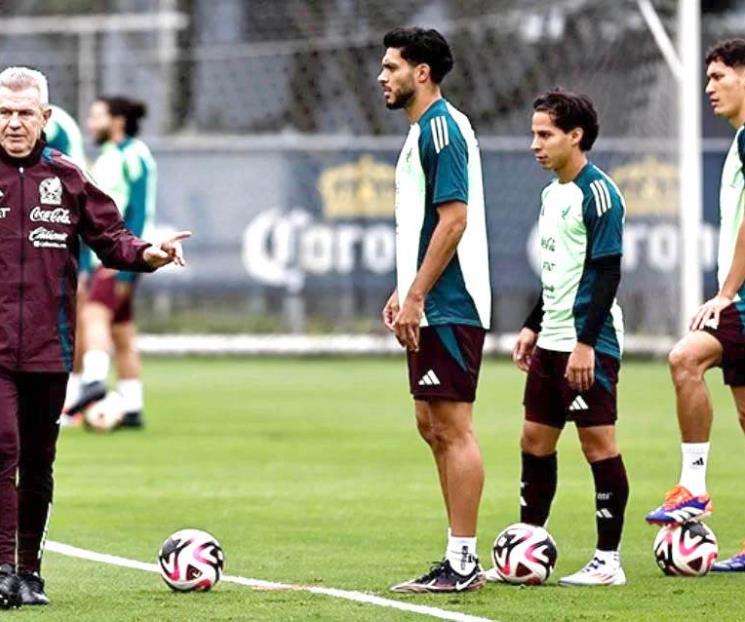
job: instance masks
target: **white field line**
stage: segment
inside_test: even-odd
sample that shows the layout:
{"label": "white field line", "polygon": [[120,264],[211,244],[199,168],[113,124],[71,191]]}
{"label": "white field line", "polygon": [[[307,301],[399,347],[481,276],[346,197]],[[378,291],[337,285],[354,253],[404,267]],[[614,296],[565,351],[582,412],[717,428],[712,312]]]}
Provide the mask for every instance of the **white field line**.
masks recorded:
{"label": "white field line", "polygon": [[[490,619],[442,609],[430,606],[418,605],[384,598],[361,592],[314,586],[295,585],[261,580],[237,576],[223,575],[222,581],[261,590],[285,590],[302,591],[367,604],[419,614],[443,620],[447,620],[455,622],[497,622]],[[66,556],[105,564],[154,573],[160,573],[157,564],[148,563],[84,549],[53,541],[47,541],[45,549]]]}

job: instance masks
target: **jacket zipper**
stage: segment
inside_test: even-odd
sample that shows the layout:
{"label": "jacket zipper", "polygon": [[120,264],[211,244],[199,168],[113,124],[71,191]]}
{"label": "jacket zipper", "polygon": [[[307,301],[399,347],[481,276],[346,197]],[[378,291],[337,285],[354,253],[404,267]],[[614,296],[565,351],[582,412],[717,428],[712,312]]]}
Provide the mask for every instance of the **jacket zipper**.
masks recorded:
{"label": "jacket zipper", "polygon": [[17,356],[17,365],[19,369],[21,365],[21,359],[24,322],[23,323],[24,294],[25,266],[25,246],[26,238],[25,215],[24,182],[24,167],[19,167],[18,171],[21,185],[20,196],[21,238],[20,267],[19,296],[19,326]]}

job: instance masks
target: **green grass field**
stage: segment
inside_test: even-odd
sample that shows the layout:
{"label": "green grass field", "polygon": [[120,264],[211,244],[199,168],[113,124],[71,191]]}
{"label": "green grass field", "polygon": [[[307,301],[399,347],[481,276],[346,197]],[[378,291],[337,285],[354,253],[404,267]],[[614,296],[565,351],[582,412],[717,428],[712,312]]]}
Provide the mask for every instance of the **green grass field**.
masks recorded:
{"label": "green grass field", "polygon": [[[226,550],[226,573],[254,578],[365,591],[401,600],[386,591],[389,584],[419,573],[442,553],[446,529],[432,459],[415,431],[402,360],[146,360],[147,430],[98,436],[79,429],[63,431],[57,464],[56,499],[50,534],[52,540],[153,563],[162,539],[181,527],[198,527],[216,534]],[[627,363],[621,373],[619,433],[632,487],[622,554],[630,584],[624,588],[566,589],[553,585],[537,588],[490,586],[478,593],[455,596],[416,596],[404,600],[498,620],[678,620],[702,613],[715,620],[745,619],[744,576],[711,576],[700,579],[665,578],[655,566],[650,548],[656,531],[641,520],[678,476],[679,450],[671,388],[662,363]],[[7,614],[17,619],[86,620],[425,620],[423,616],[301,592],[256,591],[224,582],[208,594],[172,594],[156,575],[46,553],[44,571],[53,605],[42,610],[24,609]],[[477,426],[488,475],[479,528],[481,558],[486,561],[495,533],[517,519],[522,375],[505,362],[488,361],[483,370],[477,412]],[[717,411],[709,480],[717,511],[709,522],[719,538],[721,554],[729,555],[745,535],[742,512],[745,447],[728,395],[715,371],[710,376]],[[594,506],[590,472],[580,455],[574,427],[568,427],[560,447],[560,482],[550,526],[559,548],[557,575],[576,571],[594,550]]]}

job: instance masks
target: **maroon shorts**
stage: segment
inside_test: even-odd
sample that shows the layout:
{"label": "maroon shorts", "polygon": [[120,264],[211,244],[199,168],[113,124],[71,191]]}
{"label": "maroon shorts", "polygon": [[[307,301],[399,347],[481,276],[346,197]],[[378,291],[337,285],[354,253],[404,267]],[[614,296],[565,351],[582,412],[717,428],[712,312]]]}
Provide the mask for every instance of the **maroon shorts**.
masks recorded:
{"label": "maroon shorts", "polygon": [[407,352],[410,390],[415,400],[430,401],[443,400],[461,402],[474,402],[482,357],[485,334],[485,329],[463,325],[445,325],[433,327],[421,327],[419,352]]}
{"label": "maroon shorts", "polygon": [[121,296],[117,291],[116,271],[104,268],[98,268],[94,273],[91,279],[88,295],[88,301],[101,304],[108,308],[113,313],[113,324],[124,323],[132,321],[134,316],[133,302],[137,279],[131,282],[130,292]]}
{"label": "maroon shorts", "polygon": [[745,346],[744,321],[736,305],[745,305],[745,303],[733,303],[721,311],[718,328],[706,327],[702,329],[717,339],[722,346],[723,350],[721,365],[723,371],[724,383],[729,386],[745,386]]}
{"label": "maroon shorts", "polygon": [[570,353],[536,348],[533,355],[525,387],[524,399],[525,415],[526,420],[557,428],[562,429],[567,421],[574,421],[577,427],[589,427],[615,424],[617,416],[617,395],[616,391],[620,361],[613,357],[596,352],[595,363],[595,382],[587,392],[579,393],[570,387],[564,376]]}

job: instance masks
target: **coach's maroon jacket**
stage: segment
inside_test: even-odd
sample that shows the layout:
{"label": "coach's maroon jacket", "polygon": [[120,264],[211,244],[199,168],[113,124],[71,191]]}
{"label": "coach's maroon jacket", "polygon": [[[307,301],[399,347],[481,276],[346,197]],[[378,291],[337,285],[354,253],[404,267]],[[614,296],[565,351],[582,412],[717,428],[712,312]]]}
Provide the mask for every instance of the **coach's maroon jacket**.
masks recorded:
{"label": "coach's maroon jacket", "polygon": [[0,367],[13,371],[46,372],[71,371],[74,342],[79,236],[93,249],[105,266],[130,271],[152,271],[143,259],[143,252],[150,244],[137,238],[126,229],[114,201],[95,186],[83,172],[62,154],[46,146],[42,139],[26,158],[13,158],[0,147]]}

